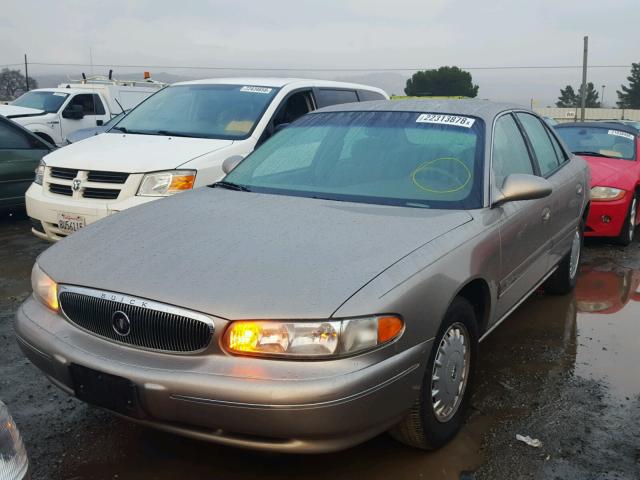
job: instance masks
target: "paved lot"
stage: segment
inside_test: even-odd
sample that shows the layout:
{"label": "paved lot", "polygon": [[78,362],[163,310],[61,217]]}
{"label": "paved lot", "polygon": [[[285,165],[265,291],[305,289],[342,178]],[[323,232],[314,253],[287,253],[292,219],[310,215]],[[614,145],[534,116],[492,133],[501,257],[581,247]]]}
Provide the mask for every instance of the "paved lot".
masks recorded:
{"label": "paved lot", "polygon": [[[11,219],[0,222],[0,398],[7,403],[21,429],[30,455],[35,479],[197,479],[286,478],[455,479],[459,478],[502,479],[524,478],[621,479],[640,479],[640,352],[640,244],[636,242],[625,250],[589,242],[576,295],[557,297],[536,293],[481,345],[481,365],[471,413],[465,428],[453,442],[436,452],[425,453],[399,446],[385,434],[354,449],[335,454],[316,456],[288,456],[248,452],[189,440],[134,425],[69,397],[56,389],[22,356],[13,339],[12,318],[18,305],[30,292],[29,275],[34,259],[48,245],[30,236],[27,220]],[[542,448],[533,448],[514,440],[517,432],[542,440]]]}

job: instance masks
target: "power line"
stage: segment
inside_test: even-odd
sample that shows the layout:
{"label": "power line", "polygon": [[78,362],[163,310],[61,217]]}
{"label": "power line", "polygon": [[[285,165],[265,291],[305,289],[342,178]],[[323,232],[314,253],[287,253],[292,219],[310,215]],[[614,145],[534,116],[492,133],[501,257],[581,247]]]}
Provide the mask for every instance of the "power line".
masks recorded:
{"label": "power line", "polygon": [[[255,67],[223,66],[163,65],[140,65],[118,64],[101,64],[67,63],[41,62],[29,62],[30,65],[43,66],[78,67],[86,67],[91,66],[95,67],[116,68],[142,68],[165,69],[206,70],[229,71],[233,70],[240,71],[275,71],[279,72],[292,71],[327,72],[359,72],[394,71],[402,72],[432,69],[434,67],[411,67],[407,68],[393,67],[355,68],[324,68],[302,67],[293,68],[291,67]],[[515,65],[511,66],[481,66],[459,67],[465,70],[516,70],[555,69],[581,69],[581,65]],[[602,69],[613,68],[630,68],[632,65],[590,65],[590,69],[598,68]],[[0,67],[18,66],[23,65],[20,63],[0,65]]]}

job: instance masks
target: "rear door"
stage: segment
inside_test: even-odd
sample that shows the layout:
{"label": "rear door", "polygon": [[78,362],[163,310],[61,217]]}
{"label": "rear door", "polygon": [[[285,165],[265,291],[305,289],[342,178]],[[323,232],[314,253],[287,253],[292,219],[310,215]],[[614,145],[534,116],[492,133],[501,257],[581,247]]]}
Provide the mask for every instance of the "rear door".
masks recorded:
{"label": "rear door", "polygon": [[45,143],[4,119],[0,119],[0,206],[5,207],[20,205],[24,204],[24,196],[27,189],[34,179],[34,172],[43,156],[49,153],[50,149]]}
{"label": "rear door", "polygon": [[[550,244],[548,219],[550,199],[541,199],[509,202],[494,208],[500,216],[500,240],[501,244],[500,275],[498,290],[497,318],[502,317],[540,281],[548,271],[548,253]],[[515,117],[511,112],[497,118],[494,129],[492,155],[493,191],[498,192],[507,177],[511,174],[538,174],[531,150]]]}
{"label": "rear door", "polygon": [[581,210],[586,192],[585,179],[582,174],[577,161],[571,163],[557,140],[546,124],[536,116],[525,112],[518,112],[516,116],[520,123],[531,146],[540,174],[552,184],[553,190],[551,196],[547,198],[550,218],[548,222],[551,244],[549,251],[549,269],[559,263],[569,250],[573,236],[581,214]]}

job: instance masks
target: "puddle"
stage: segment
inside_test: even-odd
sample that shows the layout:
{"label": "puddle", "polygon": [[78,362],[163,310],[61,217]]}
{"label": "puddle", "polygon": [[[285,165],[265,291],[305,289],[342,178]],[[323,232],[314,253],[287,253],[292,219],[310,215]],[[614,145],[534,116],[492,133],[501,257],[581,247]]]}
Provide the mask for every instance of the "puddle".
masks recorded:
{"label": "puddle", "polygon": [[576,295],[578,310],[578,346],[575,369],[575,375],[604,382],[609,388],[609,393],[617,400],[632,400],[640,395],[640,368],[638,368],[638,351],[640,335],[640,270],[630,268],[611,263],[606,263],[602,265],[582,267],[576,290]]}

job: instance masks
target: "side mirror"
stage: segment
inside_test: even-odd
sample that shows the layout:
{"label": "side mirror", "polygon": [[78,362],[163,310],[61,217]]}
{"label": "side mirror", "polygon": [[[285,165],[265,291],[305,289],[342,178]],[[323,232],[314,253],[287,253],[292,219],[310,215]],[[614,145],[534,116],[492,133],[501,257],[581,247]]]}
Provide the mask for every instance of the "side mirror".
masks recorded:
{"label": "side mirror", "polygon": [[82,119],[84,116],[83,107],[80,105],[68,105],[62,113],[62,118],[73,119]]}
{"label": "side mirror", "polygon": [[236,155],[229,157],[223,161],[222,166],[222,170],[225,175],[229,173],[242,161],[244,157],[240,155]]}
{"label": "side mirror", "polygon": [[550,182],[542,177],[526,174],[510,174],[505,180],[496,198],[493,202],[493,206],[497,206],[509,202],[535,199],[547,197],[552,193],[552,186]]}

